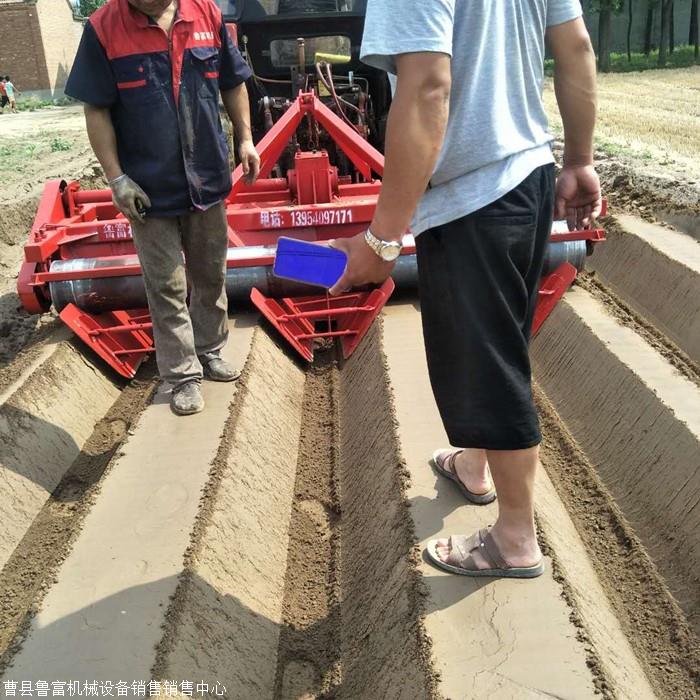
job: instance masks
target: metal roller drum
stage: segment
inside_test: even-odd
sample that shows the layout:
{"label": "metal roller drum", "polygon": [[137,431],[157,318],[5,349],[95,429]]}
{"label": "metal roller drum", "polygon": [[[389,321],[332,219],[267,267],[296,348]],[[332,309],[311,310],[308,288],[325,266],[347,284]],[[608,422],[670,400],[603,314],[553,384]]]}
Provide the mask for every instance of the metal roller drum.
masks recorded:
{"label": "metal roller drum", "polygon": [[555,270],[563,263],[568,262],[574,266],[579,272],[583,270],[587,254],[587,245],[585,240],[578,240],[553,243],[549,245],[545,257],[543,274],[547,274]]}
{"label": "metal roller drum", "polygon": [[[87,312],[94,313],[125,309],[143,308],[147,305],[144,284],[141,276],[119,276],[54,282],[50,284],[50,293],[54,306],[59,312],[70,303]],[[249,302],[251,289],[256,288],[265,295],[271,297],[317,295],[320,289],[275,277],[270,266],[228,268],[226,278],[226,285],[229,302],[238,305]],[[564,262],[571,262],[579,271],[583,268],[586,252],[585,240],[551,244],[546,254],[544,274],[550,272]],[[131,266],[139,264],[136,256],[105,258],[85,258],[53,262],[51,266],[51,272],[64,272],[92,270],[108,267]],[[397,290],[411,290],[417,288],[418,280],[416,255],[406,255],[399,258],[392,274]],[[275,250],[267,247],[230,248],[228,255],[229,260],[253,259],[273,255]]]}

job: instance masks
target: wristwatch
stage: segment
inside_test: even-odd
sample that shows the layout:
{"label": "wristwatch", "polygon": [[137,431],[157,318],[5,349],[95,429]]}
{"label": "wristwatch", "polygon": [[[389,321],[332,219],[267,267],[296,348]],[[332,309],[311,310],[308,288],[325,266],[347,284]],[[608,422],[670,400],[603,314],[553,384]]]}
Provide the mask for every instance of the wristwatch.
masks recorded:
{"label": "wristwatch", "polygon": [[367,228],[364,237],[367,244],[384,262],[393,262],[400,256],[403,246],[401,242],[397,241],[386,241],[378,238]]}

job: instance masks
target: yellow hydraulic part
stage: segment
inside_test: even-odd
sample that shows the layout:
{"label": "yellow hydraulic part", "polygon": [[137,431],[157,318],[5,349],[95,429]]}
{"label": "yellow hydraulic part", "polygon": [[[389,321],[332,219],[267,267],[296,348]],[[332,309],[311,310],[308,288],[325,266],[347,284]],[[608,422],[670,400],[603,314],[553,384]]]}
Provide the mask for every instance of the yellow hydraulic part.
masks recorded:
{"label": "yellow hydraulic part", "polygon": [[316,52],[315,57],[315,63],[324,62],[331,64],[345,64],[351,62],[351,56],[338,54],[334,54],[322,52]]}

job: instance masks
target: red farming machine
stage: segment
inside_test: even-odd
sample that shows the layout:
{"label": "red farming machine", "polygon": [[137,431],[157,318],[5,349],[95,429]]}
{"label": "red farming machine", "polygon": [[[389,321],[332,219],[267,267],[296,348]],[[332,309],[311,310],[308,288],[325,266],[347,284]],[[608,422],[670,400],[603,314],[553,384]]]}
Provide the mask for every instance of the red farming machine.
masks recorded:
{"label": "red farming machine", "polygon": [[[302,357],[311,362],[316,341],[330,338],[338,341],[346,358],[353,352],[396,288],[412,290],[418,285],[416,259],[412,236],[407,232],[404,249],[391,278],[378,288],[356,290],[334,299],[316,289],[273,277],[271,269],[279,236],[322,242],[359,233],[371,223],[380,190],[383,169],[382,126],[390,101],[386,76],[355,74],[357,44],[348,39],[348,59],[321,49],[341,50],[348,25],[355,33],[363,26],[339,11],[323,20],[324,33],[339,31],[337,35],[299,39],[300,23],[272,23],[271,51],[260,49],[261,56],[275,57],[274,46],[286,41],[294,47],[295,57],[283,80],[272,63],[267,78],[256,73],[251,91],[251,104],[261,160],[261,176],[252,187],[245,184],[240,166],[234,170],[232,189],[226,201],[229,230],[227,289],[230,303],[238,308],[251,301]],[[44,313],[54,306],[61,318],[86,344],[123,377],[132,378],[146,355],[154,350],[143,280],[128,221],[115,211],[109,190],[82,190],[78,182],[48,181],[25,247],[25,259],[18,278],[18,293],[27,312]],[[568,231],[565,226],[554,226],[535,318],[535,333],[577,275],[593,245],[605,237],[600,229]],[[234,31],[252,67],[256,63],[247,44],[245,15],[240,15]],[[279,51],[281,64],[290,63],[286,43]],[[332,70],[341,63],[341,75],[334,77]],[[332,31],[333,20],[340,26]]]}

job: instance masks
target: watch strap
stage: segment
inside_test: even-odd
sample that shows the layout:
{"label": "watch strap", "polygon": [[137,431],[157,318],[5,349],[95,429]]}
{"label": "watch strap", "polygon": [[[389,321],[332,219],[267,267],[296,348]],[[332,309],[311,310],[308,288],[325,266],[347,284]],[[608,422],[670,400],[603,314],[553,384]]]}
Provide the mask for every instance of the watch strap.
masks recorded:
{"label": "watch strap", "polygon": [[372,232],[370,228],[367,228],[365,232],[365,241],[379,257],[382,257],[382,252],[384,248],[390,245],[392,246],[398,245],[400,250],[403,246],[402,241],[386,241],[375,236]]}

